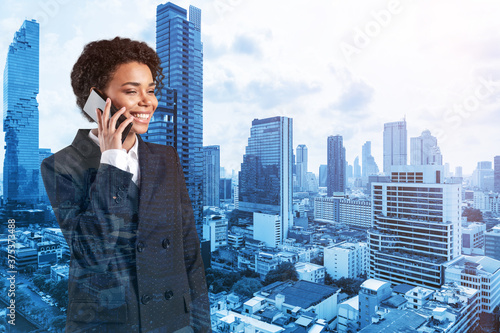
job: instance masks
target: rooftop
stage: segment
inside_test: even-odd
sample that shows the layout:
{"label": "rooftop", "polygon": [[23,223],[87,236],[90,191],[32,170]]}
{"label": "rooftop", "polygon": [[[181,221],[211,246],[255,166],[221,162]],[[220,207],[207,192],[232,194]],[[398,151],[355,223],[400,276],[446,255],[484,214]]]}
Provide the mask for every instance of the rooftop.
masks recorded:
{"label": "rooftop", "polygon": [[414,332],[418,328],[427,322],[426,318],[410,310],[392,310],[386,314],[384,318],[377,323],[370,324],[358,332],[363,333],[371,333],[369,332],[377,333],[381,332],[388,333]]}
{"label": "rooftop", "polygon": [[284,303],[294,306],[301,307],[302,309],[306,309],[317,304],[330,297],[339,291],[339,288],[324,285],[302,280],[293,283],[287,282],[278,282],[267,286],[261,290],[269,294],[268,298],[274,300],[277,294],[281,294],[285,296],[285,300]]}
{"label": "rooftop", "polygon": [[380,289],[383,286],[387,284],[390,285],[390,283],[388,282],[383,281],[375,279],[368,279],[362,283],[360,287],[363,288],[365,288],[376,291]]}

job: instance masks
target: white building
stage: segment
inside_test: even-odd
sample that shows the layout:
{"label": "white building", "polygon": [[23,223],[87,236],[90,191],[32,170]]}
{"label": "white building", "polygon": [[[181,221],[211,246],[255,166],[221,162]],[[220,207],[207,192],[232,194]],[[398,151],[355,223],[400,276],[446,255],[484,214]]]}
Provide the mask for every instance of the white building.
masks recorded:
{"label": "white building", "polygon": [[264,242],[267,246],[272,247],[276,247],[282,242],[281,219],[279,214],[268,214],[253,212],[253,223],[254,231],[253,238],[260,241]]}
{"label": "white building", "polygon": [[346,199],[341,199],[339,205],[339,222],[350,226],[362,228],[369,228],[371,225],[371,202],[369,201]]}
{"label": "white building", "polygon": [[405,298],[407,299],[408,303],[407,302],[407,307],[411,309],[420,309],[430,300],[431,300],[434,293],[434,290],[422,287],[415,287],[405,293]]}
{"label": "white building", "polygon": [[227,246],[228,234],[228,221],[226,217],[222,215],[212,215],[206,217],[203,226],[203,239],[210,240],[211,248],[211,252],[222,246]]}
{"label": "white building", "polygon": [[491,258],[498,260],[500,260],[500,225],[497,225],[485,234],[485,255]]}
{"label": "white building", "polygon": [[477,222],[462,222],[462,254],[467,255],[484,255],[484,250],[485,244],[484,239],[486,231],[486,224]]}
{"label": "white building", "polygon": [[462,286],[472,288],[479,291],[481,300],[480,302],[481,312],[491,313],[496,306],[500,305],[500,261],[484,256],[460,256],[460,257],[446,264],[445,265],[445,277],[446,283],[450,283],[454,282]]}
{"label": "white building", "polygon": [[314,219],[318,221],[331,223],[338,222],[339,211],[339,198],[333,197],[316,197],[314,200]]}
{"label": "white building", "polygon": [[367,243],[362,242],[354,243],[343,242],[341,243],[325,247],[324,252],[324,266],[333,279],[338,279],[342,277],[347,278],[354,278],[367,272],[369,261],[369,252]]}
{"label": "white building", "polygon": [[359,295],[349,299],[339,304],[338,309],[338,321],[337,330],[339,333],[356,332],[358,327],[359,327],[358,323],[359,319]]}
{"label": "white building", "polygon": [[296,270],[299,276],[299,280],[303,280],[316,283],[323,284],[325,279],[325,274],[326,270],[324,266],[314,264],[310,263],[300,262],[295,264]]}
{"label": "white building", "polygon": [[492,212],[497,214],[500,213],[500,193],[485,192],[479,191],[474,191],[474,197],[473,208],[481,210],[483,212]]}
{"label": "white building", "polygon": [[392,166],[391,183],[372,183],[372,205],[373,227],[368,230],[368,235],[370,252],[369,277],[389,281],[395,284],[402,283],[436,289],[440,288],[444,280],[442,273],[442,264],[461,255],[461,184],[443,184],[443,166],[425,165],[423,166]]}

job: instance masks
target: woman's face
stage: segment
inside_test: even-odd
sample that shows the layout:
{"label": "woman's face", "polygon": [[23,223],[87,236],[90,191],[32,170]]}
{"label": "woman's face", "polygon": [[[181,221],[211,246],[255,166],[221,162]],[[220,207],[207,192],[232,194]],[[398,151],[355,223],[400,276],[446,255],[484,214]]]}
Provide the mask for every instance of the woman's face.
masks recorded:
{"label": "woman's face", "polygon": [[151,72],[148,66],[144,64],[136,62],[132,62],[119,65],[113,77],[104,92],[118,109],[125,107],[126,109],[124,114],[127,118],[134,115],[133,125],[130,132],[140,134],[144,134],[147,130],[152,116],[158,105],[158,101],[154,93],[155,85]]}

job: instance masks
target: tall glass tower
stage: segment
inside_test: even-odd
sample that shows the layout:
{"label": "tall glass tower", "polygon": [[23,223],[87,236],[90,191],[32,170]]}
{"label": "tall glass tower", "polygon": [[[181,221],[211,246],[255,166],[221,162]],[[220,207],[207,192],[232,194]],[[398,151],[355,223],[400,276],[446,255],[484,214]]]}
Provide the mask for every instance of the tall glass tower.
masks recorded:
{"label": "tall glass tower", "polygon": [[339,135],[334,136],[329,136],[327,142],[327,195],[332,196],[336,194],[344,193],[346,185],[345,172],[346,167],[345,150],[343,146],[343,137]]}
{"label": "tall glass tower", "polygon": [[26,20],[15,34],[8,51],[3,80],[3,130],[5,134],[5,153],[3,177],[4,191],[4,201],[14,205],[24,205],[28,207],[38,202],[39,196],[39,115],[37,97],[39,90],[39,24],[33,20]]}
{"label": "tall glass tower", "polygon": [[306,145],[297,145],[296,152],[296,169],[297,181],[300,191],[308,191],[307,181],[306,177],[308,165],[308,151]]}
{"label": "tall glass tower", "polygon": [[[156,50],[161,60],[164,76],[163,85],[169,88],[161,93],[158,110],[165,112],[160,114],[153,129],[157,132],[148,134],[146,141],[163,144],[173,144],[177,150],[184,170],[186,182],[193,208],[199,234],[201,234],[203,202],[203,120],[202,116],[203,102],[203,54],[201,38],[201,10],[193,6],[189,7],[189,21],[185,9],[170,2],[157,6],[156,45]],[[159,143],[154,137],[160,137],[162,130],[171,132]],[[171,89],[175,90],[175,94]]]}
{"label": "tall glass tower", "polygon": [[220,175],[220,146],[216,145],[211,146],[207,146],[203,147],[204,153],[204,206],[214,206],[219,207],[220,203],[219,197]]}
{"label": "tall glass tower", "polygon": [[398,165],[407,165],[407,135],[406,120],[394,122],[384,124],[383,145],[383,170],[386,175],[389,175],[391,171],[391,166]]}
{"label": "tall glass tower", "polygon": [[291,118],[278,116],[270,118],[253,120],[250,136],[239,175],[239,210],[251,212],[261,212],[267,214],[278,214],[282,223],[281,230],[281,240],[285,239],[289,228],[293,225],[292,186],[293,123]]}

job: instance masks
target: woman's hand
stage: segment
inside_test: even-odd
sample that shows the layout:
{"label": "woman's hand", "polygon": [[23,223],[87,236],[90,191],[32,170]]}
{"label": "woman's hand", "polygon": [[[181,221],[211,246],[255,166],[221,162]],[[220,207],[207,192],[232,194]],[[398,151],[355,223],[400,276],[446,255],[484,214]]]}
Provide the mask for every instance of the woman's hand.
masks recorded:
{"label": "woman's hand", "polygon": [[131,116],[127,120],[122,122],[118,128],[116,128],[116,124],[120,116],[127,110],[124,106],[119,110],[110,118],[111,99],[107,98],[105,108],[103,112],[98,109],[96,109],[98,124],[98,135],[101,152],[111,149],[122,149],[122,134],[124,130],[129,124],[133,122],[134,118],[135,117]]}

